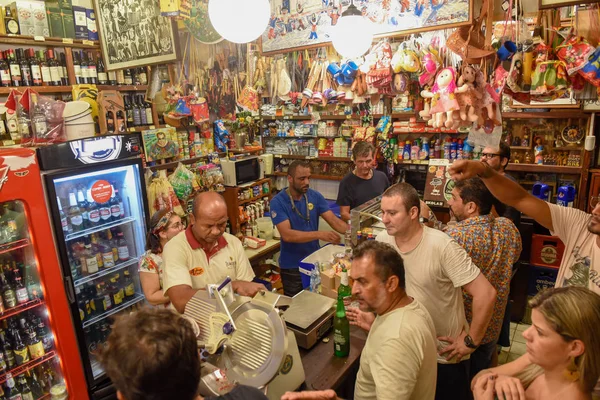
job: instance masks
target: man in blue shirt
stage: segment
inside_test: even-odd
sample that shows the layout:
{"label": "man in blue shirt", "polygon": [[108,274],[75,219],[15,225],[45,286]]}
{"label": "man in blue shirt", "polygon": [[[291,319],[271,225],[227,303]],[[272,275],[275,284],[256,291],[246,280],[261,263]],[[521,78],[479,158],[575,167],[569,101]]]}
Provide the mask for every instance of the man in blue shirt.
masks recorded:
{"label": "man in blue shirt", "polygon": [[319,249],[319,239],[336,244],[340,242],[340,236],[334,231],[318,231],[320,215],[335,230],[340,233],[345,233],[346,224],[330,210],[324,197],[318,192],[309,188],[309,184],[311,172],[310,164],[306,161],[297,160],[290,164],[287,176],[289,187],[283,190],[272,199],[270,205],[271,218],[281,235],[281,244],[279,264],[281,269],[281,277],[285,295],[293,296],[303,289],[299,267],[300,261]]}

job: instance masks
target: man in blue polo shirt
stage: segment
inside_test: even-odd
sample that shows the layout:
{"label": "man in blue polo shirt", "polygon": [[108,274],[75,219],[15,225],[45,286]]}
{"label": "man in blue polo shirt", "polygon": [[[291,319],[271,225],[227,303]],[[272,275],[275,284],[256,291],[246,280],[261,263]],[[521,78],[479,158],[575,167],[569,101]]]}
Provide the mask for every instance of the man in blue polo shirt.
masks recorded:
{"label": "man in blue polo shirt", "polygon": [[340,242],[340,236],[334,231],[318,231],[320,215],[335,230],[340,233],[344,233],[347,225],[330,210],[324,197],[318,192],[309,188],[309,184],[311,172],[310,164],[306,161],[297,160],[290,164],[287,176],[289,187],[283,190],[272,199],[270,205],[271,217],[281,236],[281,244],[279,264],[281,269],[281,277],[285,295],[293,296],[303,290],[299,268],[300,261],[315,251],[319,249],[319,239],[336,244]]}

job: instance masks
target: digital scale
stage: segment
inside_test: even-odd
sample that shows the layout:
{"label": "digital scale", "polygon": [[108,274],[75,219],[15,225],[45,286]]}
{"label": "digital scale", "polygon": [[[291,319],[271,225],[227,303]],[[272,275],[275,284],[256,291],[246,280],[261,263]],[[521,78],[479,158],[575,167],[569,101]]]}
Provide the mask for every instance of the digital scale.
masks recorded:
{"label": "digital scale", "polygon": [[322,337],[326,336],[328,332],[333,326],[333,318],[335,311],[335,300],[313,292],[303,291],[293,297],[292,305],[282,314],[288,329],[292,331],[295,335],[298,346],[307,349],[312,348]]}

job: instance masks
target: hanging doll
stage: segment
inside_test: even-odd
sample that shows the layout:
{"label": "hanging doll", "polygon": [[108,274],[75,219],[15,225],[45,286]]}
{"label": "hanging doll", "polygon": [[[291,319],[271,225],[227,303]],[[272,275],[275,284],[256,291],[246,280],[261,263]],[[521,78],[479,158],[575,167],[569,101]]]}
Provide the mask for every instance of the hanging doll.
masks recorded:
{"label": "hanging doll", "polygon": [[[436,74],[441,66],[442,64],[439,58],[437,50],[430,46],[423,56],[421,62],[423,69],[422,73],[419,77],[419,85],[425,89],[423,90],[430,90],[434,82]],[[420,117],[427,121],[431,121],[430,107],[431,99],[424,99],[423,109],[419,113]]]}
{"label": "hanging doll", "polygon": [[444,127],[451,128],[454,124],[452,116],[453,112],[459,110],[459,105],[456,99],[456,93],[466,91],[468,87],[457,88],[456,83],[456,73],[453,67],[448,67],[441,70],[438,74],[434,85],[431,91],[425,90],[421,91],[421,96],[425,98],[431,98],[431,108],[430,112],[434,120],[433,127]]}
{"label": "hanging doll", "polygon": [[494,90],[488,82],[486,82],[484,74],[480,69],[476,74],[476,79],[477,89],[481,95],[481,99],[478,103],[480,107],[480,111],[478,114],[478,124],[481,126],[485,124],[485,120],[491,120],[495,125],[499,125],[500,123],[496,118],[496,108],[494,99],[492,93]]}
{"label": "hanging doll", "polygon": [[458,103],[460,107],[460,120],[473,122],[477,121],[479,118],[476,107],[482,97],[481,91],[477,90],[477,84],[476,80],[477,70],[471,66],[466,64],[461,67],[461,75],[458,80],[458,87],[461,88],[467,87],[465,91],[456,95]]}

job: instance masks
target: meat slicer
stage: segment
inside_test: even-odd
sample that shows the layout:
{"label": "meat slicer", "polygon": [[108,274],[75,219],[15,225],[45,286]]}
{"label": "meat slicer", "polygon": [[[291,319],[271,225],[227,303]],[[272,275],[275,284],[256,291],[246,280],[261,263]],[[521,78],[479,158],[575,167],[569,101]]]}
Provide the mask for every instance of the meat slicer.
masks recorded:
{"label": "meat slicer", "polygon": [[200,392],[201,396],[218,396],[229,392],[237,384],[252,386],[263,390],[269,399],[277,400],[287,391],[295,391],[304,381],[305,375],[294,333],[288,330],[280,314],[280,307],[286,307],[291,304],[292,298],[267,291],[258,292],[253,298],[234,295],[229,277],[221,285],[208,285],[206,290],[199,290],[186,305],[184,316],[191,321],[195,329],[202,359]]}

